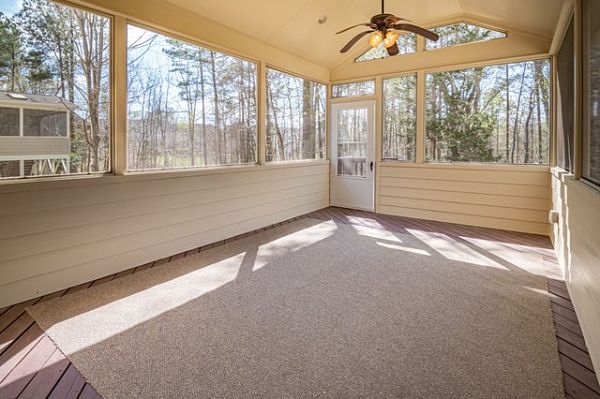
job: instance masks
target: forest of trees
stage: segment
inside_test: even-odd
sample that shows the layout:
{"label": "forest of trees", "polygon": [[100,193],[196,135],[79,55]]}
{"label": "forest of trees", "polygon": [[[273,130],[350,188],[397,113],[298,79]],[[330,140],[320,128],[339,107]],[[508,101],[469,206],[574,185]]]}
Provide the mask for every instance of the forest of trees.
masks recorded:
{"label": "forest of trees", "polygon": [[287,161],[307,159],[324,159],[326,155],[326,115],[327,93],[325,85],[272,69],[267,69],[267,133],[266,137],[267,161]]}
{"label": "forest of trees", "polygon": [[371,96],[375,95],[375,79],[368,80],[348,83],[336,84],[332,86],[332,97],[346,97],[367,96]]}
{"label": "forest of trees", "polygon": [[426,84],[426,159],[432,161],[451,161],[494,162],[518,164],[549,163],[550,131],[550,63],[548,59],[502,65],[480,67],[454,71],[428,74]]}
{"label": "forest of trees", "polygon": [[384,79],[383,84],[383,150],[382,148],[383,159],[406,161],[414,161],[416,154],[416,120],[417,116],[416,85],[416,74],[406,76]]}
{"label": "forest of trees", "polygon": [[[128,166],[130,170],[159,169],[252,163],[258,160],[257,64],[133,26],[128,27]],[[0,90],[18,93],[58,96],[70,109],[71,174],[110,171],[110,20],[106,17],[44,0],[24,0],[13,14],[0,14]],[[550,106],[550,62],[546,60],[533,61],[426,74],[426,160],[520,163],[547,163],[549,158]],[[326,85],[267,68],[266,138],[267,162],[326,158]],[[388,159],[415,160],[416,109],[415,76],[384,79],[383,157]],[[445,27],[444,34],[458,42],[485,40],[499,33],[482,28],[471,28],[458,24]],[[364,87],[339,85],[337,96],[352,95],[351,91],[371,92],[374,81],[368,81]],[[406,35],[407,43],[412,43],[412,36]]]}
{"label": "forest of trees", "polygon": [[176,168],[253,163],[257,161],[257,89],[256,85],[257,67],[254,63],[165,36],[133,26],[129,26],[128,71],[128,164],[130,170]]}
{"label": "forest of trees", "polygon": [[[527,62],[472,68],[461,70],[428,74],[426,82],[426,159],[432,161],[455,161],[496,162],[520,164],[549,163],[550,131],[550,60],[540,60]],[[437,28],[441,39],[436,43],[428,41],[427,48],[437,48],[505,37],[504,33],[466,23],[459,23]]]}
{"label": "forest of trees", "polygon": [[[426,128],[425,140],[426,160],[438,162],[480,162],[526,164],[549,163],[550,133],[550,60],[537,60],[518,63],[472,68],[455,71],[426,74]],[[383,158],[414,162],[416,139],[416,80],[414,75],[383,79]]]}
{"label": "forest of trees", "polygon": [[453,46],[463,44],[496,39],[502,38],[506,37],[506,33],[482,27],[468,23],[463,22],[442,26],[431,29],[441,37],[438,41],[426,40],[426,49],[428,50]]}
{"label": "forest of trees", "polygon": [[333,133],[336,137],[336,158],[337,156],[336,174],[338,175],[367,177],[368,143],[368,108],[356,108],[354,109],[343,109],[336,112],[336,129]]}
{"label": "forest of trees", "polygon": [[44,0],[22,0],[20,10],[9,16],[0,12],[0,90],[24,94],[48,95],[61,97],[70,110],[71,146],[70,173],[84,173],[110,170],[110,128],[109,68],[110,22],[108,18]]}

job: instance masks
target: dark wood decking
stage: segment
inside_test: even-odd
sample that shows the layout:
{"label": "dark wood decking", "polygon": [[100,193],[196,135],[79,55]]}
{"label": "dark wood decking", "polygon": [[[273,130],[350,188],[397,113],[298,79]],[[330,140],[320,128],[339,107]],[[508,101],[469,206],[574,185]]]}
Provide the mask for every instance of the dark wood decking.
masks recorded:
{"label": "dark wood decking", "polygon": [[171,261],[297,220],[308,217],[324,220],[332,220],[336,223],[358,225],[398,232],[407,232],[412,229],[440,233],[459,240],[466,236],[486,240],[498,241],[527,255],[532,253],[542,255],[548,284],[565,390],[565,398],[587,398],[600,399],[600,389],[569,293],[563,280],[548,237],[428,221],[383,215],[337,208],[327,208],[319,211],[225,240],[198,248],[74,287],[8,307],[0,309],[0,398],[101,398],[96,391],[44,333],[24,309],[28,306],[108,281],[149,268],[164,265]]}

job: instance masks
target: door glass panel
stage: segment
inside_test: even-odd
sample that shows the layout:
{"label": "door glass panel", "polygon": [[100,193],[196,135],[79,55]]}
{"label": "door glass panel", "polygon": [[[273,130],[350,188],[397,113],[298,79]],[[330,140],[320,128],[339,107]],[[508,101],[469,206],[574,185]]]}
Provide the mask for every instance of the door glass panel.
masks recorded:
{"label": "door glass panel", "polygon": [[336,134],[337,140],[337,176],[353,176],[367,178],[367,162],[368,124],[368,110],[365,108],[356,109],[340,110],[337,113],[337,130]]}

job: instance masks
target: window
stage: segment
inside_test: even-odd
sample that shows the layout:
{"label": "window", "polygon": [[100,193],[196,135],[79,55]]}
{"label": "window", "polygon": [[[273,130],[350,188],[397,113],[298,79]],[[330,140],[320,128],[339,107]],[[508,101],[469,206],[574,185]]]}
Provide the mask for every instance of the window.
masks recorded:
{"label": "window", "polygon": [[582,177],[600,186],[600,22],[597,17],[600,12],[600,5],[597,1],[583,0],[582,4],[583,68],[583,94],[584,98],[583,111],[583,164]]}
{"label": "window", "polygon": [[353,176],[367,178],[367,165],[368,127],[368,108],[359,108],[353,109],[340,110],[336,112],[337,118],[336,140],[337,146],[337,167],[336,174],[339,176]]}
{"label": "window", "polygon": [[366,80],[368,81],[354,82],[350,83],[340,84],[333,85],[332,92],[334,97],[342,97],[365,96],[371,96],[375,95],[375,80]]}
{"label": "window", "polygon": [[[397,44],[399,48],[399,54],[405,54],[412,53],[416,52],[416,34],[401,34],[397,40]],[[380,43],[380,45],[374,48],[371,48],[354,60],[356,63],[389,57],[386,49],[383,43]]]}
{"label": "window", "polygon": [[383,159],[391,160],[410,161],[415,161],[416,133],[416,75],[397,77],[383,80]]}
{"label": "window", "polygon": [[453,46],[464,44],[503,38],[507,37],[506,33],[482,27],[468,23],[455,23],[457,24],[446,25],[431,29],[441,37],[438,41],[434,41],[426,40],[426,49],[429,50]]}
{"label": "window", "polygon": [[0,136],[20,136],[20,108],[0,107]]}
{"label": "window", "polygon": [[550,108],[550,61],[545,59],[540,60],[428,74],[426,80],[426,160],[440,162],[456,161],[461,162],[491,162],[517,164],[547,164],[549,156]]}
{"label": "window", "polygon": [[0,160],[0,178],[106,172],[111,171],[110,148],[110,21],[107,17],[47,0],[29,1],[7,0],[0,3]]}
{"label": "window", "polygon": [[21,163],[18,161],[0,161],[0,178],[17,177],[21,176]]}
{"label": "window", "polygon": [[166,169],[255,163],[257,158],[257,67],[255,63],[181,41],[138,27],[129,25],[128,31],[128,170]]}
{"label": "window", "polygon": [[573,21],[571,21],[564,38],[556,58],[557,77],[558,77],[556,86],[557,94],[557,136],[556,134],[557,165],[568,171],[572,171],[574,150],[574,104],[575,100],[574,91],[574,32]]}
{"label": "window", "polygon": [[266,153],[267,161],[285,161],[315,159],[324,159],[326,155],[326,143],[325,139],[326,123],[326,86],[322,84],[268,68],[267,73],[267,102]]}
{"label": "window", "polygon": [[23,109],[23,136],[46,137],[67,137],[67,112],[64,110],[49,110],[27,109]]}

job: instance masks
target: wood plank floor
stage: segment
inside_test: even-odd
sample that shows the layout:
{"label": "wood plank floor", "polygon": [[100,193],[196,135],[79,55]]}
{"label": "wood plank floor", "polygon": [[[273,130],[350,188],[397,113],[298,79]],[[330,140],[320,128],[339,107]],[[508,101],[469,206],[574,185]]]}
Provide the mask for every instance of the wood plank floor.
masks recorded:
{"label": "wood plank floor", "polygon": [[414,219],[383,215],[331,207],[271,226],[201,247],[74,287],[8,307],[0,309],[0,398],[101,398],[96,391],[44,333],[25,310],[28,306],[76,291],[81,290],[152,267],[168,267],[168,262],[217,246],[268,230],[283,224],[308,217],[344,224],[358,225],[398,232],[409,233],[416,230],[444,234],[456,240],[471,238],[493,241],[527,255],[532,254],[541,255],[544,261],[544,268],[547,278],[565,390],[565,398],[579,399],[587,398],[600,399],[600,389],[569,293],[561,276],[551,244],[548,237]]}

